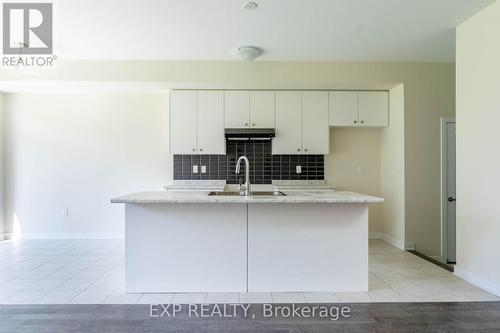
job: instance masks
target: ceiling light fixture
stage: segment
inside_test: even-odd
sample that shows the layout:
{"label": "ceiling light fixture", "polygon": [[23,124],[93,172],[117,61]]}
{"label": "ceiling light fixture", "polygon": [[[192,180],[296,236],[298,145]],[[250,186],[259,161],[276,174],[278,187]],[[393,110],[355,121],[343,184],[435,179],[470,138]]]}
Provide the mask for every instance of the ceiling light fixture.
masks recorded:
{"label": "ceiling light fixture", "polygon": [[256,47],[250,46],[243,46],[236,48],[233,52],[234,54],[244,61],[252,61],[258,57],[262,54],[262,50]]}
{"label": "ceiling light fixture", "polygon": [[243,8],[244,8],[248,10],[252,10],[257,8],[258,6],[258,4],[256,2],[252,1],[248,1],[243,4]]}

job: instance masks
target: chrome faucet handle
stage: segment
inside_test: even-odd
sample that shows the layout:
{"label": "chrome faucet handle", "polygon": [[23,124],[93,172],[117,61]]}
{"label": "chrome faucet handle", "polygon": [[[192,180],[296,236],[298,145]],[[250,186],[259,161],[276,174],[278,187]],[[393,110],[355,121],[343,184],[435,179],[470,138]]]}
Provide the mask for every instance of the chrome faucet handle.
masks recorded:
{"label": "chrome faucet handle", "polygon": [[239,178],[239,182],[238,189],[240,196],[241,196],[245,195],[246,189],[246,184],[244,184],[242,178]]}

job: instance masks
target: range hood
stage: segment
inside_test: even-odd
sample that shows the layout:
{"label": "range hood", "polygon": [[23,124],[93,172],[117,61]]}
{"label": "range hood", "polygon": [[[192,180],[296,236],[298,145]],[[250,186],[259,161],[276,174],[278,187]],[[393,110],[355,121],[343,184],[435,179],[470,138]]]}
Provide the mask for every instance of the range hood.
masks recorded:
{"label": "range hood", "polygon": [[233,128],[225,129],[225,136],[227,140],[251,141],[252,140],[271,140],[275,135],[275,130],[271,128],[249,129]]}

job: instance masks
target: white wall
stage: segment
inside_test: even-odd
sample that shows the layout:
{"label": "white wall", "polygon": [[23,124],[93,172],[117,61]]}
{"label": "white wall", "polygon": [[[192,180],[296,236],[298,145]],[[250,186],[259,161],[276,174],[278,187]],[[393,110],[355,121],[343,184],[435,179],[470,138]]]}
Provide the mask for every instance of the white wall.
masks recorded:
{"label": "white wall", "polygon": [[404,105],[405,101],[404,96],[404,85],[402,84],[390,90],[389,98],[390,120],[390,126],[381,130],[380,146],[381,146],[380,166],[381,173],[380,177],[381,189],[381,194],[385,201],[383,205],[381,214],[383,222],[383,239],[397,247],[404,249],[405,245],[405,153],[404,141],[400,139],[404,136]]}
{"label": "white wall", "polygon": [[3,240],[5,238],[4,213],[4,138],[5,134],[4,119],[4,97],[3,93],[0,93],[0,240]]}
{"label": "white wall", "polygon": [[[168,151],[168,96],[157,94],[130,95],[120,94],[111,95],[97,94],[65,95],[47,94],[43,95],[13,94],[5,96],[6,118],[6,186],[7,230],[15,233],[22,232],[23,237],[123,237],[124,206],[110,203],[111,197],[148,189],[159,189],[171,179],[171,163]],[[69,215],[65,217],[63,211],[69,209]]]}
{"label": "white wall", "polygon": [[499,151],[500,133],[498,126],[500,119],[500,1],[493,4],[461,25],[457,29],[457,45],[456,60],[457,80],[456,89],[457,93],[456,136],[457,152],[456,157],[457,169],[457,259],[456,274],[500,296],[500,211],[498,207],[500,198],[499,192],[500,184],[500,155]]}

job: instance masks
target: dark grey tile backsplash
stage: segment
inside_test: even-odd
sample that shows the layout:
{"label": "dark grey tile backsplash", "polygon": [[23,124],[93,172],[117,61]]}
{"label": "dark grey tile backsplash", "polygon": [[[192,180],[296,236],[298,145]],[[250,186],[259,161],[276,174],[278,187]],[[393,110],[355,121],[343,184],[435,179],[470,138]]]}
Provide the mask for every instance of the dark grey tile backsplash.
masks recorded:
{"label": "dark grey tile backsplash", "polygon": [[[250,182],[256,184],[268,184],[275,180],[324,180],[324,155],[272,155],[272,141],[232,141],[228,140],[226,143],[226,155],[174,155],[174,180],[225,180],[230,184],[238,183],[238,178],[244,178],[245,169],[243,164],[239,174],[235,174],[236,160],[242,155],[246,155],[250,162]],[[296,165],[301,165],[301,174],[296,173]],[[193,165],[198,165],[198,173],[193,173]],[[206,166],[206,173],[201,173],[201,166]]]}

